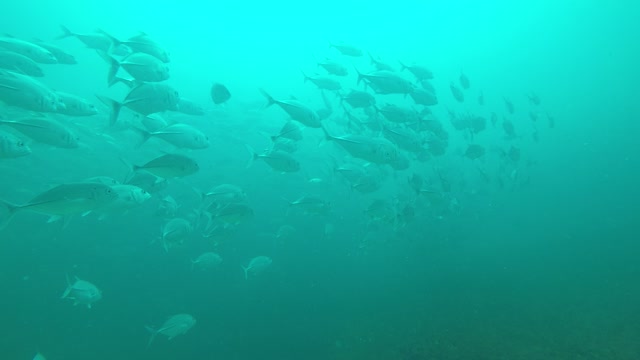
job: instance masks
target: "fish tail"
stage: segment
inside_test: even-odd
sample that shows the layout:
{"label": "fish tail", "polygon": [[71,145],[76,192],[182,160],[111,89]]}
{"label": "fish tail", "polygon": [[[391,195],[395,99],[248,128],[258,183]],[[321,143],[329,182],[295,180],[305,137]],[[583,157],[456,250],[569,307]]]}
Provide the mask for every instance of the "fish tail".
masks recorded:
{"label": "fish tail", "polygon": [[56,37],[57,40],[66,38],[70,37],[75,36],[75,34],[69,30],[66,26],[62,25],[60,25],[61,31],[62,29],[62,34]]}
{"label": "fish tail", "polygon": [[308,75],[307,76],[305,72],[301,70],[301,72],[304,78],[304,82],[306,83],[309,79],[310,81],[310,77]]}
{"label": "fish tail", "polygon": [[145,326],[145,328],[151,335],[149,340],[147,344],[147,347],[148,349],[155,339],[158,333],[155,329],[150,326]]}
{"label": "fish tail", "polygon": [[268,102],[266,106],[267,107],[268,107],[276,103],[275,99],[263,89],[260,89],[260,92],[266,97]]}
{"label": "fish tail", "polygon": [[124,43],[105,31],[101,29],[97,29],[97,33],[98,32],[106,36],[106,37],[110,39],[111,43],[110,51],[113,51],[113,49],[118,47],[122,45]]}
{"label": "fish tail", "polygon": [[13,217],[20,207],[12,204],[6,201],[0,199],[0,230],[4,229],[9,223]]}
{"label": "fish tail", "polygon": [[112,57],[112,56],[100,51],[97,52],[108,62],[110,66],[107,79],[108,81],[108,86],[110,87],[124,80],[116,76],[120,67],[120,64],[118,60]]}
{"label": "fish tail", "polygon": [[64,299],[67,298],[71,291],[73,285],[71,281],[68,273],[65,274],[67,285],[67,286],[60,299]]}
{"label": "fish tail", "polygon": [[401,66],[401,70],[399,71],[402,71],[409,68],[401,61],[398,61]]}
{"label": "fish tail", "polygon": [[371,53],[372,52],[367,52],[369,57],[371,61],[372,66],[373,65],[377,63],[376,62],[375,59]]}
{"label": "fish tail", "polygon": [[249,267],[247,267],[241,266],[244,272],[245,281],[246,280],[248,280],[248,273]]}
{"label": "fish tail", "polygon": [[354,68],[356,72],[358,77],[357,81],[357,85],[359,85],[364,78],[364,75],[359,71],[357,67],[354,66]]}
{"label": "fish tail", "polygon": [[119,114],[120,111],[123,105],[120,103],[114,100],[104,96],[98,95],[95,96],[106,105],[111,108],[110,119],[110,125],[112,126],[116,124]]}
{"label": "fish tail", "polygon": [[250,145],[246,144],[245,143],[245,148],[246,148],[250,155],[250,157],[247,163],[246,167],[247,169],[251,167],[254,161],[258,158],[258,154],[255,151]]}
{"label": "fish tail", "polygon": [[154,134],[144,129],[142,129],[136,126],[132,126],[131,129],[138,133],[142,138],[141,142],[136,145],[136,147],[140,147],[150,139],[153,135]]}
{"label": "fish tail", "polygon": [[323,123],[322,122],[321,127],[325,135],[325,139],[328,140],[332,140],[334,137],[329,132],[325,123]]}

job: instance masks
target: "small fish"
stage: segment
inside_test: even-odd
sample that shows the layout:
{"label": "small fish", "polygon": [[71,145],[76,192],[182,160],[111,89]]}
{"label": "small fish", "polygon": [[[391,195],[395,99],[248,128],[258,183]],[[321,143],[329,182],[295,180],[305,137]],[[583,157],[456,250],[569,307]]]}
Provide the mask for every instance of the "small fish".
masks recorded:
{"label": "small fish", "polygon": [[196,149],[205,149],[209,147],[209,138],[199,130],[187,124],[177,123],[151,133],[141,129],[135,129],[143,135],[143,143],[152,137],[159,138],[179,148]]}
{"label": "small fish", "polygon": [[412,73],[416,78],[419,81],[425,80],[429,80],[434,78],[432,71],[427,68],[423,66],[414,64],[415,65],[405,65],[404,63],[400,62],[399,62],[401,66],[401,71],[405,70],[405,69]]}
{"label": "small fish", "polygon": [[170,76],[168,66],[157,58],[151,55],[144,53],[133,53],[129,55],[121,60],[117,60],[113,56],[100,52],[99,53],[110,65],[110,69],[108,73],[108,85],[112,86],[118,81],[117,74],[121,67],[138,82],[159,82],[167,80]]}
{"label": "small fish", "polygon": [[438,100],[435,93],[429,91],[424,89],[416,88],[409,94],[416,104],[426,106],[433,106],[438,104]]}
{"label": "small fish", "polygon": [[472,144],[467,147],[467,148],[464,154],[468,159],[474,160],[484,156],[485,152],[485,148],[483,146],[476,144]]}
{"label": "small fish", "polygon": [[205,252],[200,255],[194,260],[192,260],[192,267],[199,271],[205,271],[210,270],[217,267],[222,263],[223,259],[219,254],[212,252]]}
{"label": "small fish", "polygon": [[242,266],[246,280],[248,279],[249,275],[254,276],[258,275],[262,273],[271,266],[273,262],[271,258],[267,256],[258,256],[251,259],[246,267]]}
{"label": "small fish", "polygon": [[148,115],[169,110],[177,111],[180,97],[177,91],[165,83],[143,83],[130,90],[122,102],[116,101],[104,96],[96,96],[104,103],[111,108],[111,112],[110,121],[111,125],[116,124],[120,111],[123,106],[128,108],[142,115]]}
{"label": "small fish", "polygon": [[201,105],[195,102],[181,97],[179,100],[177,107],[177,111],[184,114],[196,116],[200,116],[205,115],[205,112]]}
{"label": "small fish", "polygon": [[246,147],[249,152],[251,157],[247,165],[247,169],[252,165],[253,161],[257,159],[261,159],[276,171],[288,173],[300,171],[300,163],[288,153],[284,151],[278,150],[270,150],[265,152],[261,154],[256,153],[250,146],[246,145]]}
{"label": "small fish", "polygon": [[330,74],[338,76],[346,76],[348,75],[348,71],[346,67],[340,63],[329,59],[324,59],[326,60],[320,61],[318,62],[318,66],[319,66],[323,68]]}
{"label": "small fish", "polygon": [[75,33],[71,31],[66,27],[61,25],[62,34],[55,38],[58,39],[62,39],[70,37],[74,37],[81,41],[84,45],[91,49],[98,50],[105,52],[108,52],[111,48],[113,44],[109,37],[101,33],[97,33],[83,34]]}
{"label": "small fish", "polygon": [[461,103],[464,102],[464,94],[461,89],[457,86],[456,86],[454,82],[451,82],[450,85],[450,89],[453,96],[457,101]]}
{"label": "small fish", "polygon": [[176,314],[167,319],[160,328],[154,329],[148,326],[145,328],[151,333],[151,337],[149,341],[147,346],[150,346],[155,339],[158,334],[164,335],[170,340],[179,335],[183,335],[187,333],[196,323],[196,319],[192,315],[188,314]]}
{"label": "small fish", "polygon": [[101,30],[99,31],[109,39],[115,49],[124,45],[134,53],[144,53],[155,57],[165,63],[170,63],[170,57],[168,51],[145,33],[140,33],[124,41],[121,41],[107,33]]}
{"label": "small fish", "polygon": [[57,60],[57,63],[61,64],[72,65],[77,64],[77,61],[74,56],[68,53],[64,50],[57,46],[47,42],[45,42],[39,39],[34,39],[33,43],[47,50],[53,54]]}
{"label": "small fish", "polygon": [[188,220],[181,218],[174,218],[169,220],[162,226],[160,240],[166,252],[168,252],[171,248],[179,246],[183,244],[186,239],[190,236],[193,230],[192,224]]}
{"label": "small fish", "polygon": [[293,208],[298,208],[303,210],[306,214],[319,215],[325,215],[329,213],[331,209],[331,203],[325,200],[321,197],[317,196],[304,195],[294,201],[289,202],[289,206]]}
{"label": "small fish", "polygon": [[509,114],[513,115],[515,111],[515,108],[512,102],[508,98],[504,97],[503,98],[504,102],[508,112],[509,112]]}
{"label": "small fish", "polygon": [[93,284],[87,281],[82,280],[76,277],[72,283],[68,277],[67,278],[68,285],[60,299],[66,299],[73,300],[75,305],[85,305],[91,310],[92,304],[102,299],[102,292]]}
{"label": "small fish", "polygon": [[178,154],[165,154],[154,159],[141,166],[133,166],[134,171],[144,170],[157,176],[165,179],[183,177],[194,174],[199,171],[199,167],[196,161],[184,155]]}
{"label": "small fish", "polygon": [[376,101],[375,97],[371,94],[365,91],[355,90],[351,90],[347,95],[341,95],[341,102],[343,101],[347,103],[354,108],[364,108],[376,105]]}
{"label": "small fish", "polygon": [[300,141],[303,137],[302,130],[299,125],[296,124],[296,122],[289,120],[283,126],[280,131],[277,135],[271,136],[271,141],[275,142],[279,139],[284,138],[289,139],[295,141]]}
{"label": "small fish", "polygon": [[321,127],[321,121],[317,113],[309,107],[296,99],[286,100],[279,100],[275,99],[264,90],[260,89],[261,93],[268,99],[267,107],[275,104],[281,107],[292,119],[297,121],[308,127],[317,128]]}
{"label": "small fish", "polygon": [[213,83],[212,85],[210,94],[213,102],[217,105],[227,102],[230,98],[231,96],[230,92],[225,85],[224,85],[220,83]]}
{"label": "small fish", "polygon": [[340,82],[328,76],[318,75],[311,77],[302,72],[305,82],[309,81],[315,85],[321,90],[336,91],[340,90],[342,88]]}
{"label": "small fish", "polygon": [[330,43],[329,46],[330,48],[334,48],[340,52],[343,55],[354,57],[360,57],[363,55],[363,51],[355,46],[350,44],[342,43]]}
{"label": "small fish", "polygon": [[461,72],[461,74],[459,78],[459,82],[462,87],[464,90],[468,90],[470,87],[470,82],[469,78],[465,74]]}

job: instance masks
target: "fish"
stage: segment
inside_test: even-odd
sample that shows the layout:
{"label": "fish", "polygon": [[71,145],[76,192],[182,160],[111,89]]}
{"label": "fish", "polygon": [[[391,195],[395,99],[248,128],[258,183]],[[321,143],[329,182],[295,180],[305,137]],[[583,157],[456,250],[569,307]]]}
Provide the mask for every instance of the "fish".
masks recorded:
{"label": "fish", "polygon": [[203,201],[203,207],[217,209],[233,203],[240,203],[244,202],[246,198],[246,194],[243,189],[236,185],[230,184],[221,184],[214,187],[209,191],[201,194]]}
{"label": "fish", "polygon": [[53,54],[57,60],[57,64],[73,65],[78,63],[74,56],[68,53],[64,50],[57,46],[47,42],[45,42],[39,39],[33,39],[33,43],[47,50]]}
{"label": "fish", "polygon": [[196,319],[192,315],[188,314],[177,314],[170,317],[165,321],[161,327],[157,329],[147,326],[146,329],[151,333],[151,337],[147,345],[150,346],[157,336],[159,334],[166,336],[170,340],[179,335],[183,335],[187,333],[196,323]]}
{"label": "fish", "polygon": [[6,132],[0,131],[0,158],[3,159],[16,158],[26,156],[31,154],[32,152],[31,148],[21,139],[17,137],[12,134]]}
{"label": "fish", "polygon": [[206,271],[214,268],[219,266],[223,261],[222,257],[218,254],[213,252],[205,252],[200,255],[194,260],[192,260],[192,268],[201,271]]}
{"label": "fish", "polygon": [[294,121],[288,120],[283,126],[278,134],[270,137],[273,142],[275,142],[279,139],[284,138],[289,139],[295,141],[299,141],[303,139],[302,129]]}
{"label": "fish", "polygon": [[249,275],[254,276],[259,275],[272,266],[273,261],[270,257],[266,256],[256,256],[250,260],[247,266],[241,266],[244,272],[245,280],[248,280]]}
{"label": "fish", "polygon": [[143,165],[139,166],[134,165],[132,168],[136,172],[144,170],[152,174],[165,179],[183,177],[194,174],[199,171],[199,164],[193,159],[184,155],[178,154],[164,154],[150,161]]}
{"label": "fish", "polygon": [[341,102],[345,102],[354,108],[364,108],[376,105],[376,101],[375,97],[371,94],[365,91],[355,90],[351,90],[348,94],[340,96]]}
{"label": "fish", "polygon": [[196,149],[205,149],[209,147],[209,138],[199,130],[188,124],[177,123],[166,127],[156,131],[150,132],[141,129],[133,128],[143,135],[143,143],[153,137],[161,139],[179,148]]}
{"label": "fish", "polygon": [[11,51],[0,51],[0,67],[7,70],[17,72],[26,75],[34,77],[44,77],[44,72],[40,67],[35,61],[28,57]]}
{"label": "fish", "polygon": [[15,38],[5,36],[0,38],[0,48],[3,49],[18,53],[29,58],[37,63],[46,64],[57,64],[57,59],[53,54],[44,48],[33,43]]}
{"label": "fish", "polygon": [[113,43],[109,37],[104,34],[100,32],[83,34],[71,32],[66,26],[61,25],[62,34],[56,37],[57,40],[74,37],[81,41],[84,45],[91,49],[98,50],[105,52],[108,52],[112,49]]}
{"label": "fish", "polygon": [[1,69],[0,70],[0,100],[10,105],[37,112],[56,112],[64,106],[59,99],[55,92],[45,85],[29,76]]}
{"label": "fish", "polygon": [[116,124],[120,111],[123,106],[128,108],[142,115],[148,115],[169,110],[177,111],[180,97],[177,91],[170,86],[164,83],[143,83],[130,90],[122,102],[118,102],[107,97],[98,95],[98,98],[104,103],[111,108],[111,112],[110,121],[111,125]]}
{"label": "fish", "polygon": [[466,74],[465,75],[462,71],[459,78],[459,82],[461,86],[464,90],[468,90],[470,87],[470,81]]}
{"label": "fish", "polygon": [[254,216],[254,212],[252,208],[247,204],[243,203],[229,203],[222,206],[213,213],[212,212],[210,222],[222,223],[224,227],[231,227],[239,225],[245,222],[250,219]]}
{"label": "fish", "polygon": [[325,59],[325,60],[316,62],[318,66],[324,68],[329,74],[339,76],[347,76],[348,74],[348,70],[345,66],[338,62],[329,59]]}
{"label": "fish", "polygon": [[398,151],[394,144],[385,138],[372,138],[360,135],[353,134],[349,134],[341,136],[334,136],[330,134],[326,127],[323,127],[326,139],[337,143],[350,154],[355,157],[378,164],[388,164],[394,162],[398,155]]}
{"label": "fish", "polygon": [[532,104],[536,106],[539,106],[541,102],[540,98],[539,97],[536,93],[532,92],[530,92],[527,96]]}
{"label": "fish", "polygon": [[172,196],[168,195],[161,199],[157,210],[155,214],[160,217],[167,218],[175,217],[179,206],[176,200]]}
{"label": "fish", "polygon": [[321,121],[317,113],[309,107],[296,99],[284,100],[276,100],[264,90],[260,89],[261,93],[268,99],[267,107],[275,104],[279,106],[293,119],[308,127],[317,128],[321,128]]}
{"label": "fish", "polygon": [[74,305],[86,305],[90,309],[92,308],[92,304],[102,299],[102,292],[93,283],[75,277],[73,282],[67,277],[67,287],[61,297],[61,299],[66,299],[73,300]]}
{"label": "fish", "polygon": [[384,62],[378,58],[376,58],[370,53],[368,53],[369,57],[370,57],[371,63],[376,69],[377,70],[395,71],[395,69],[390,65]]}
{"label": "fish", "polygon": [[87,100],[75,95],[58,91],[55,92],[59,100],[64,106],[57,108],[56,112],[62,114],[70,116],[90,116],[97,115],[98,111],[96,107],[91,103]]}
{"label": "fish", "polygon": [[102,207],[115,200],[118,196],[111,186],[94,182],[80,182],[78,183],[69,183],[56,186],[37,195],[27,202],[21,205],[12,204],[8,202],[0,200],[0,209],[4,210],[5,216],[0,218],[0,229],[7,225],[13,216],[20,211],[30,211],[51,216],[49,222],[56,221],[62,218],[77,214],[86,214]]}
{"label": "fish", "polygon": [[190,236],[193,230],[191,222],[183,218],[178,218],[169,219],[162,227],[160,239],[165,250],[167,253],[171,248],[182,245],[186,239]]}
{"label": "fish", "polygon": [[380,108],[376,108],[376,112],[382,114],[388,121],[396,123],[415,123],[420,121],[420,115],[415,109],[411,108],[402,107],[392,104],[386,104]]}
{"label": "fish", "polygon": [[110,186],[116,194],[116,198],[112,201],[98,209],[95,211],[101,213],[100,219],[104,219],[107,214],[122,214],[134,208],[138,207],[151,198],[151,195],[145,190],[134,185],[126,184],[116,184]]}
{"label": "fish", "polygon": [[395,127],[383,126],[383,133],[385,137],[393,142],[400,148],[407,151],[414,153],[418,153],[424,150],[423,146],[424,142],[423,138],[417,133],[411,129],[397,126]]}
{"label": "fish", "polygon": [[410,94],[414,89],[414,85],[409,81],[405,79],[396,73],[390,71],[382,70],[364,74],[356,69],[358,77],[357,83],[360,84],[363,80],[367,81],[367,85],[373,89],[376,94]]}
{"label": "fish", "polygon": [[142,32],[124,41],[119,40],[105,32],[101,31],[105,35],[112,41],[114,47],[122,46],[123,45],[131,49],[132,53],[144,53],[155,57],[165,63],[170,63],[170,56],[168,51],[162,46],[145,33]]}
{"label": "fish", "polygon": [[133,185],[139,187],[148,192],[152,194],[159,192],[165,189],[168,184],[168,180],[153,174],[151,172],[143,170],[139,170],[134,172],[130,179],[126,180],[126,184]]}
{"label": "fish", "polygon": [[331,209],[331,203],[318,196],[304,195],[299,198],[293,201],[288,202],[291,208],[298,208],[303,210],[306,214],[319,215],[325,215],[329,213]]}
{"label": "fish", "polygon": [[434,78],[432,71],[427,68],[423,66],[414,64],[412,65],[405,65],[404,63],[400,62],[399,62],[401,66],[401,70],[399,71],[407,70],[413,74],[419,82],[420,81],[425,80],[429,80]]}
{"label": "fish", "polygon": [[311,77],[302,72],[305,82],[309,81],[315,85],[321,90],[336,91],[340,90],[342,88],[340,82],[328,76],[318,75]]}
{"label": "fish", "polygon": [[508,112],[509,112],[509,114],[513,115],[515,111],[515,108],[513,104],[509,98],[503,97],[504,102]]}
{"label": "fish", "polygon": [[453,96],[458,102],[463,103],[465,99],[464,94],[460,88],[453,82],[451,82],[450,85],[450,89]]}
{"label": "fish", "polygon": [[201,105],[193,101],[180,97],[177,107],[177,111],[184,114],[196,116],[200,116],[205,115],[205,112]]}
{"label": "fish", "polygon": [[214,104],[218,105],[226,102],[230,99],[231,95],[229,90],[228,90],[226,86],[220,83],[213,83],[211,88],[210,95]]}
{"label": "fish", "polygon": [[46,360],[45,356],[43,355],[39,352],[34,356],[33,360]]}
{"label": "fish", "polygon": [[465,151],[464,156],[472,160],[475,160],[485,155],[485,149],[483,146],[476,144],[470,144]]}
{"label": "fish", "polygon": [[344,43],[330,43],[329,46],[330,48],[334,48],[340,52],[343,55],[354,57],[360,57],[363,55],[363,51],[357,47],[353,45]]}
{"label": "fish", "polygon": [[250,154],[250,159],[245,168],[249,168],[256,159],[261,159],[272,168],[277,171],[285,173],[290,173],[300,171],[300,163],[287,152],[280,150],[268,150],[261,154],[256,153],[250,146],[246,145],[247,150]]}
{"label": "fish", "polygon": [[13,128],[28,137],[38,142],[61,148],[74,149],[79,147],[79,140],[76,134],[71,131],[68,127],[57,121],[43,116],[32,116],[16,120],[4,120],[0,119],[0,125],[5,125]]}
{"label": "fish", "polygon": [[416,88],[409,94],[416,104],[426,106],[433,106],[438,104],[438,100],[435,93],[420,88]]}
{"label": "fish", "polygon": [[121,60],[117,60],[112,56],[102,52],[98,53],[111,65],[108,74],[108,85],[111,86],[118,82],[117,73],[121,67],[138,82],[161,82],[169,79],[170,75],[168,66],[157,58],[149,54],[136,52],[129,55]]}

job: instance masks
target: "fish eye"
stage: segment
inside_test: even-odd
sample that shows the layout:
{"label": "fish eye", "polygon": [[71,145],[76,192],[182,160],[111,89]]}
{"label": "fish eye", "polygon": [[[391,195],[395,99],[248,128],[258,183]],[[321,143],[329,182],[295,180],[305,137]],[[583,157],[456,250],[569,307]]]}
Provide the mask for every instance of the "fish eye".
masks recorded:
{"label": "fish eye", "polygon": [[18,141],[17,144],[18,147],[22,147],[24,146],[24,142],[22,141]]}

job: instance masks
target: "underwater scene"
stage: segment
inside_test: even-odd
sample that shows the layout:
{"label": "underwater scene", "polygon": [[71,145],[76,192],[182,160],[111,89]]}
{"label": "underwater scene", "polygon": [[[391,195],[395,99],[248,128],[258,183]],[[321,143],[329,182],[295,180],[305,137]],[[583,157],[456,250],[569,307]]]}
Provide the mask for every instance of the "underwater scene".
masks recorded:
{"label": "underwater scene", "polygon": [[172,359],[351,360],[636,360],[640,358],[640,69],[640,5],[633,2],[404,1],[393,3],[356,1],[278,2],[31,1],[5,3],[0,19],[0,360],[168,360]]}

